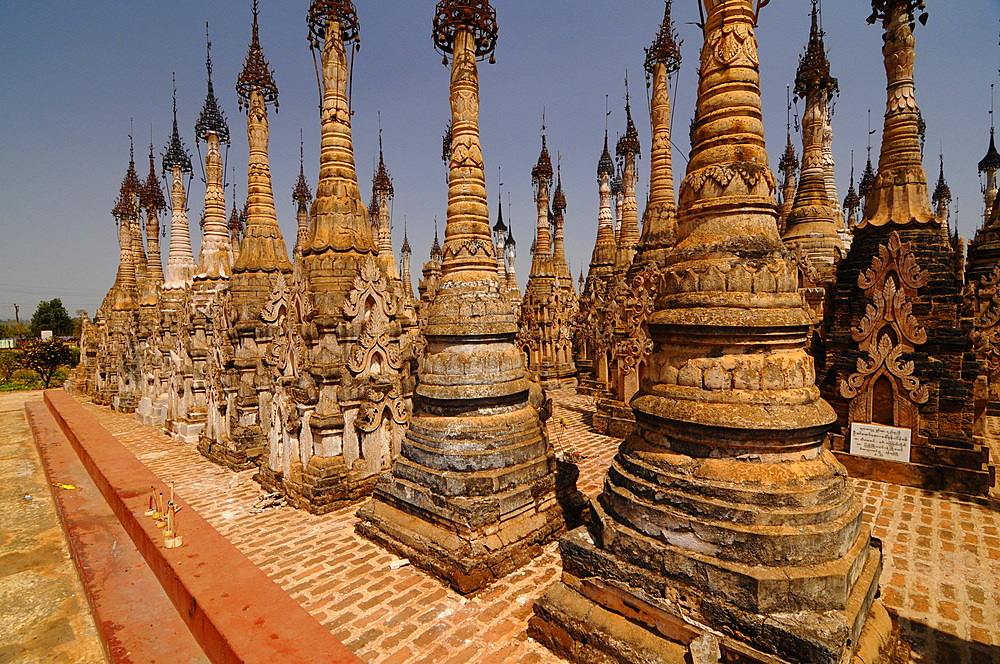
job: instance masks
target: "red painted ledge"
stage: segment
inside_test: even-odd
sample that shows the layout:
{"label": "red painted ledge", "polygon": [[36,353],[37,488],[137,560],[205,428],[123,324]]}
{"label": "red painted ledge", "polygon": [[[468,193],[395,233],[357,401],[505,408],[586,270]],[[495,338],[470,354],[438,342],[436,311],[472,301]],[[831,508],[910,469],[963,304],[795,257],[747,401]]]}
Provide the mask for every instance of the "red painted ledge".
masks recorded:
{"label": "red painted ledge", "polygon": [[179,532],[185,540],[182,548],[164,549],[162,533],[145,514],[151,485],[166,495],[170,489],[63,390],[49,390],[43,395],[46,404],[95,483],[207,656],[216,664],[356,664],[362,661],[180,498],[174,500],[183,509]]}

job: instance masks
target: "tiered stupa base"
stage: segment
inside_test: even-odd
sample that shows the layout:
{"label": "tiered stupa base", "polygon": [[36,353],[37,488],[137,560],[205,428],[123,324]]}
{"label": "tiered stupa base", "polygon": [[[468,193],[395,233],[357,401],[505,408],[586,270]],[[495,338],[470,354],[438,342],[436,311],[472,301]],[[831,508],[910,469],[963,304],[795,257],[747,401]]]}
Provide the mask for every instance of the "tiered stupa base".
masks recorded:
{"label": "tiered stupa base", "polygon": [[[265,450],[263,445],[260,427],[255,425],[234,430],[231,438],[222,440],[213,440],[201,434],[205,425],[201,423],[195,435],[195,439],[198,451],[211,462],[229,469],[235,472],[239,472],[256,467]],[[178,439],[176,432],[173,437]]]}
{"label": "tiered stupa base", "polygon": [[[724,662],[731,664],[901,664],[908,661],[908,649],[899,643],[898,633],[876,592],[881,565],[881,555],[876,539],[859,560],[863,561],[845,609],[757,614],[742,609],[724,599],[705,594],[703,590],[633,565],[594,544],[594,536],[583,526],[564,536],[560,542],[564,570],[562,578],[536,602],[528,633],[566,660],[589,664],[695,664]],[[679,566],[696,575],[724,574],[730,570],[750,576],[756,569],[728,570],[712,561],[667,550],[664,567]],[[787,586],[801,574],[802,592],[815,592],[809,577],[815,570],[788,568],[780,570],[768,581],[787,594]]]}
{"label": "tiered stupa base", "polygon": [[326,458],[314,456],[304,467],[300,462],[293,463],[287,475],[272,470],[263,464],[254,478],[265,491],[281,493],[290,505],[316,515],[328,514],[346,504],[359,501],[372,495],[374,487],[380,475],[353,473],[341,457]]}
{"label": "tiered stupa base", "polygon": [[463,594],[471,593],[504,576],[538,556],[543,545],[551,541],[577,521],[584,501],[575,487],[575,467],[562,467],[549,452],[532,409],[522,408],[512,412],[470,417],[460,424],[454,417],[425,416],[413,419],[400,457],[394,462],[392,474],[376,484],[372,500],[359,511],[358,532],[409,559],[413,564],[435,575]]}
{"label": "tiered stupa base", "polygon": [[[703,428],[698,436],[681,439],[675,423],[641,421],[639,430],[625,441],[609,469],[603,492],[592,504],[589,525],[572,531],[560,540],[563,576],[536,604],[529,633],[563,657],[583,663],[621,663],[888,664],[897,662],[898,634],[877,597],[882,563],[881,544],[862,521],[861,504],[842,466],[824,448],[796,451],[777,449],[755,459],[690,456],[657,445],[665,428],[677,448],[720,438]],[[800,436],[786,432],[782,441],[791,448],[812,436],[808,431]]]}
{"label": "tiered stupa base", "polygon": [[960,440],[948,441],[954,445],[935,445],[927,444],[911,447],[911,462],[904,462],[872,458],[856,455],[843,450],[847,445],[842,435],[834,435],[835,456],[847,469],[851,476],[925,489],[929,491],[945,491],[986,496],[995,484],[996,467],[990,464],[989,449],[981,438],[974,436],[971,443]]}
{"label": "tiered stupa base", "polygon": [[628,403],[605,395],[596,399],[596,409],[593,419],[593,427],[596,432],[613,437],[623,438],[629,435],[635,430],[636,424],[633,410]]}

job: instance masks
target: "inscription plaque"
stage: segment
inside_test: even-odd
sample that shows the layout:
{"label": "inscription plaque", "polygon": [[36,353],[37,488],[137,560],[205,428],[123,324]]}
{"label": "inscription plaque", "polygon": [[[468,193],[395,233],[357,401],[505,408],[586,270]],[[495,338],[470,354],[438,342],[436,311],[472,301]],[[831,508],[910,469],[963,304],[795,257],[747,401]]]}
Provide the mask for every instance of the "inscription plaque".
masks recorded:
{"label": "inscription plaque", "polygon": [[904,462],[910,462],[910,450],[912,433],[911,429],[874,424],[853,422],[851,427],[850,454],[873,458]]}

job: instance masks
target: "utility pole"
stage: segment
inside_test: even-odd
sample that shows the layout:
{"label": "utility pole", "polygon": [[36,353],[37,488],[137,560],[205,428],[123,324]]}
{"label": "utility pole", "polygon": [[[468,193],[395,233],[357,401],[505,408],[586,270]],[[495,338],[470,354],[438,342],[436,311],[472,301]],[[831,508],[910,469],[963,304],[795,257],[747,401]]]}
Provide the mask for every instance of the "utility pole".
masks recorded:
{"label": "utility pole", "polygon": [[21,327],[19,319],[19,306],[17,303],[13,303],[17,328],[17,336],[19,340],[21,336]]}

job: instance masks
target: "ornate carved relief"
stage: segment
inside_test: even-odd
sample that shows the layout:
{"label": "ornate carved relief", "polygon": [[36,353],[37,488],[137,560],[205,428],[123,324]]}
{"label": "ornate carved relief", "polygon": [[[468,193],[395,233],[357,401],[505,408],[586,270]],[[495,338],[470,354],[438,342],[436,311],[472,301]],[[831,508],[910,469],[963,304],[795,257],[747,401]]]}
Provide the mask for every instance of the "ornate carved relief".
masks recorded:
{"label": "ornate carved relief", "polygon": [[403,367],[398,345],[391,343],[391,319],[397,312],[397,301],[386,296],[389,290],[384,276],[370,255],[362,264],[354,281],[354,287],[344,303],[343,311],[348,320],[360,324],[361,328],[358,339],[349,352],[347,367],[354,375],[389,376],[398,374]]}
{"label": "ornate carved relief", "polygon": [[914,374],[914,363],[902,357],[927,341],[927,332],[912,313],[912,301],[917,295],[917,291],[928,283],[930,275],[917,264],[911,243],[902,243],[898,233],[893,230],[887,243],[880,246],[878,255],[874,257],[870,268],[859,274],[858,284],[870,301],[858,326],[852,330],[852,338],[866,355],[858,359],[856,372],[840,383],[840,394],[850,400],[851,421],[871,422],[875,382],[884,377],[891,384],[894,401],[894,421],[881,423],[914,428],[920,423],[916,406],[928,402],[929,390]]}

